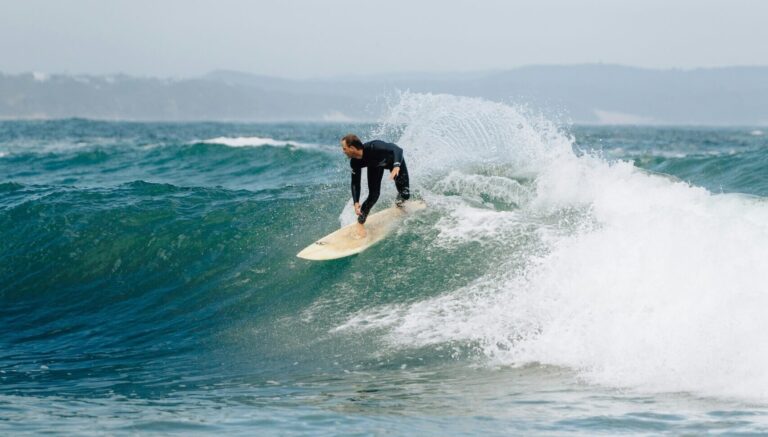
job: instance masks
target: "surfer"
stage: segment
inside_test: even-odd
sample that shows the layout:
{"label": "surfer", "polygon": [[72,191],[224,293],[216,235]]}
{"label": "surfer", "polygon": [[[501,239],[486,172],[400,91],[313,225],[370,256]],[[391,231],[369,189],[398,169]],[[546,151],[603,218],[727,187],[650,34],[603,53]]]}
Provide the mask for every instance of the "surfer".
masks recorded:
{"label": "surfer", "polygon": [[[364,238],[366,234],[364,226],[367,216],[379,197],[382,177],[385,169],[390,171],[390,180],[394,180],[398,193],[396,203],[399,207],[410,197],[408,172],[403,156],[403,150],[395,144],[377,140],[364,143],[355,134],[348,134],[341,139],[342,152],[350,158],[350,166],[352,171],[351,188],[355,211],[357,215],[357,235]],[[361,172],[363,167],[367,167],[368,196],[361,206],[359,201],[360,195]]]}

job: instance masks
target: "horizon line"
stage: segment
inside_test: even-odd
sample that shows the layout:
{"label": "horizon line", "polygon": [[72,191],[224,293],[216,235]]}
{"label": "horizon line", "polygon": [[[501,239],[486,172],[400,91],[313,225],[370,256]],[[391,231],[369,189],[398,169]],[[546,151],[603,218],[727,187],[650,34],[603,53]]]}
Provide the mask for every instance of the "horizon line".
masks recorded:
{"label": "horizon line", "polygon": [[[272,120],[244,119],[193,119],[163,120],[151,119],[107,118],[81,117],[77,116],[69,117],[44,117],[40,116],[18,117],[0,116],[0,123],[13,122],[53,122],[80,121],[102,123],[166,124],[191,124],[200,123],[223,124],[312,124],[349,125],[379,124],[380,120],[355,120],[341,121],[317,119],[276,119]],[[761,129],[768,128],[768,124],[718,124],[696,123],[666,123],[657,121],[653,123],[601,123],[577,121],[562,123],[563,127],[571,126],[580,127],[626,127],[649,128],[701,128],[752,129],[756,128]]]}
{"label": "horizon line", "polygon": [[323,80],[351,80],[380,79],[395,76],[463,76],[500,74],[520,70],[535,68],[567,68],[590,67],[623,68],[628,69],[661,72],[688,72],[735,69],[768,69],[768,65],[749,64],[740,64],[704,67],[647,67],[613,63],[594,62],[592,63],[543,64],[528,64],[510,68],[467,70],[437,70],[433,71],[405,70],[380,73],[345,74],[303,77],[279,76],[226,68],[217,68],[198,75],[176,76],[148,75],[119,72],[113,73],[90,73],[52,72],[33,70],[11,73],[0,70],[0,76],[23,76],[30,75],[36,78],[46,79],[55,76],[84,77],[104,77],[108,78],[123,77],[129,77],[143,79],[168,80],[185,80],[204,79],[208,76],[218,73],[230,73],[246,75],[257,77],[299,82]]}

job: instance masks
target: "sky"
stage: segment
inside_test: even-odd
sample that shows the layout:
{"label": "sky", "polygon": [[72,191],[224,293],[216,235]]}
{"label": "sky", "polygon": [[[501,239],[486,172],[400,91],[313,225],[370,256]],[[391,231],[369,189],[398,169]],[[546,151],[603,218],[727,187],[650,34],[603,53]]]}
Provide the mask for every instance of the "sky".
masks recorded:
{"label": "sky", "polygon": [[768,65],[768,25],[768,1],[760,0],[417,0],[219,0],[215,1],[177,0],[0,0],[0,72],[8,74],[27,72],[82,74],[125,74],[156,77],[193,77],[221,69],[292,78],[369,75],[402,72],[459,72],[510,69],[526,65],[602,63],[654,68],[695,68],[740,65]]}

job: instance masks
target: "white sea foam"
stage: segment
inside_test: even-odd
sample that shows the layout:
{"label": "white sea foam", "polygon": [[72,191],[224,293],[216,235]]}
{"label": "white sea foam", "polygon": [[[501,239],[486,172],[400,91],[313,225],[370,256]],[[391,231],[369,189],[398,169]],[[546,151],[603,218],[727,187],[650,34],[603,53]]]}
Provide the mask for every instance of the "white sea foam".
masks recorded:
{"label": "white sea foam", "polygon": [[2,152],[4,156],[24,154],[35,154],[64,153],[75,152],[92,147],[97,143],[102,146],[114,144],[114,140],[106,138],[94,138],[87,141],[74,141],[60,140],[49,142],[43,142],[27,140],[15,141],[5,143],[6,150]]}
{"label": "white sea foam", "polygon": [[[403,125],[408,126],[399,136],[397,143],[407,147],[407,166],[417,168],[414,177],[430,177],[436,172],[443,172],[447,169],[469,169],[481,166],[486,169],[503,171],[507,175],[522,176],[535,173],[541,165],[556,156],[571,152],[572,139],[564,135],[555,123],[530,113],[523,108],[515,108],[481,99],[442,95],[404,93],[383,121],[382,126],[375,134],[383,136],[391,135]],[[435,159],[435,153],[441,154]]]}
{"label": "white sea foam", "polygon": [[498,202],[511,205],[518,205],[526,202],[532,194],[530,189],[514,179],[507,177],[493,175],[471,174],[466,174],[456,171],[452,171],[445,177],[440,179],[431,187],[431,191],[444,194],[458,193],[465,197],[470,197],[482,202]]}
{"label": "white sea foam", "polygon": [[[640,171],[628,162],[610,163],[593,156],[577,156],[571,152],[571,140],[550,124],[529,116],[516,107],[450,96],[405,95],[393,111],[395,119],[406,124],[400,142],[419,157],[453,155],[449,157],[454,173],[438,176],[436,181],[422,181],[422,191],[447,212],[435,225],[449,243],[480,238],[516,238],[509,230],[540,221],[537,238],[547,250],[509,253],[495,269],[466,286],[418,302],[368,308],[350,317],[333,332],[380,329],[394,347],[405,348],[460,342],[478,351],[492,365],[552,364],[572,368],[592,382],[647,391],[688,391],[701,394],[768,401],[768,318],[762,314],[768,306],[768,203],[764,199],[730,194],[715,194],[673,179]],[[517,208],[500,212],[471,201],[481,190],[483,177],[494,197],[492,186],[506,186]],[[510,177],[506,183],[479,175],[475,169],[480,164],[506,167],[508,175],[527,174],[535,179],[521,195]],[[548,219],[573,210],[580,211],[564,230],[552,233],[545,224]],[[435,172],[440,163],[418,163],[424,170]],[[518,257],[526,257],[525,269],[510,267]]]}
{"label": "white sea foam", "polygon": [[307,148],[315,148],[319,147],[317,144],[305,143],[289,140],[281,140],[265,137],[217,137],[202,141],[202,143],[211,144],[218,144],[233,147],[256,147],[265,146],[284,147]]}

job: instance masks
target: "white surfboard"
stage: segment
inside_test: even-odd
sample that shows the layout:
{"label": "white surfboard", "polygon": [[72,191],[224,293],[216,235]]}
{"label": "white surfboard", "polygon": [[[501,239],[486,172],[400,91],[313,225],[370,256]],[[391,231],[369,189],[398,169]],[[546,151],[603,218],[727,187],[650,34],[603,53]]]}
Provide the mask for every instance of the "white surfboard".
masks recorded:
{"label": "white surfboard", "polygon": [[355,223],[345,226],[313,243],[298,253],[297,257],[309,260],[329,260],[341,258],[357,254],[367,249],[387,236],[402,219],[406,215],[426,208],[426,204],[421,200],[406,201],[402,209],[394,206],[367,216],[365,227],[367,232],[366,237],[361,238],[356,235]]}

